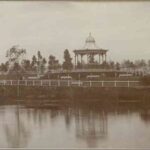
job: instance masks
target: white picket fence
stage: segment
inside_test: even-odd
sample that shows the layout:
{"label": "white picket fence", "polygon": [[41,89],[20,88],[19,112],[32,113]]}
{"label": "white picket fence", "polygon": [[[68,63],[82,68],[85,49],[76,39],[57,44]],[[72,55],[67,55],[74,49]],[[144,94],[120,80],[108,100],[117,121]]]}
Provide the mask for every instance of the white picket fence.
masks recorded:
{"label": "white picket fence", "polygon": [[139,83],[141,82],[137,81],[85,81],[69,80],[0,80],[0,86],[41,86],[58,87],[136,87],[140,85]]}

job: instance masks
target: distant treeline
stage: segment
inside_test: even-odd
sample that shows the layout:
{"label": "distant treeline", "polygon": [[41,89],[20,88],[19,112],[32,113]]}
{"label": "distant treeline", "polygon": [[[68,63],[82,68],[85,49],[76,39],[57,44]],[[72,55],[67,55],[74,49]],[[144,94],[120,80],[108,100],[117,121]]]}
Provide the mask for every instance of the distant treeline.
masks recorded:
{"label": "distant treeline", "polygon": [[7,61],[3,63],[0,64],[0,72],[6,73],[4,72],[11,73],[16,73],[33,72],[37,72],[40,74],[44,73],[46,70],[59,69],[61,68],[66,69],[68,70],[73,68],[72,59],[68,50],[66,49],[64,52],[64,60],[63,64],[60,64],[58,59],[56,59],[56,57],[52,55],[49,55],[49,57],[47,61],[45,57],[44,58],[39,50],[36,55],[33,55],[31,60],[29,59],[24,59],[24,55],[26,55],[26,51],[25,49],[21,49],[17,46],[14,46],[8,50],[6,54]]}
{"label": "distant treeline", "polygon": [[[44,58],[39,50],[36,55],[33,55],[31,60],[29,59],[25,59],[24,56],[26,54],[26,50],[18,47],[19,46],[13,46],[8,50],[6,54],[7,60],[6,62],[0,64],[0,72],[6,73],[15,73],[34,72],[41,74],[42,74],[46,71],[56,70],[57,69],[61,69],[70,70],[74,68],[74,65],[68,49],[64,50],[64,59],[63,63],[60,63],[58,59],[53,55],[50,54],[47,61],[45,57]],[[150,60],[146,61],[142,59],[140,60],[133,61],[129,60],[125,60],[121,62],[122,63],[112,61],[104,62],[101,64],[100,64],[95,60],[94,59],[92,64],[87,64],[83,62],[83,64],[82,65],[79,61],[77,64],[76,68],[80,69],[83,68],[96,68],[111,69],[115,69],[120,70],[120,68],[125,68],[131,70],[135,70],[139,68],[150,68]]]}

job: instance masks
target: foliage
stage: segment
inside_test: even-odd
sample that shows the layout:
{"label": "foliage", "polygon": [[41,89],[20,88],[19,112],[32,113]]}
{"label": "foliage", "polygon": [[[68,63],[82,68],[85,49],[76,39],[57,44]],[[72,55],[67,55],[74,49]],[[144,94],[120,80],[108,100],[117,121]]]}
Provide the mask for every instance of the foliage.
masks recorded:
{"label": "foliage", "polygon": [[135,63],[134,63],[137,68],[145,67],[146,65],[146,64],[145,60],[141,59],[143,60],[136,60]]}
{"label": "foliage", "polygon": [[109,65],[105,60],[101,65],[102,68],[107,69],[109,68]]}
{"label": "foliage", "polygon": [[[5,63],[1,63],[0,66],[0,71],[3,72],[8,73],[21,74],[24,72],[31,72],[31,71],[38,74],[43,74],[45,71],[47,67],[47,62],[48,64],[48,70],[53,70],[61,68],[61,64],[60,64],[58,59],[56,59],[56,57],[52,55],[49,56],[48,61],[43,57],[40,51],[39,50],[35,56],[34,54],[31,60],[27,59],[23,59],[23,57],[26,53],[26,50],[18,47],[19,46],[13,46],[7,51],[6,58],[7,56],[7,60]],[[122,62],[121,63],[112,61],[106,62],[105,61],[101,64],[100,64],[95,60],[94,59],[93,55],[92,55],[88,58],[90,62],[89,64],[85,64],[83,59],[82,64],[80,63],[82,62],[77,62],[77,68],[82,69],[80,68],[84,68],[107,69],[115,69],[119,70],[123,68],[124,68],[130,71],[130,70],[134,72],[135,76],[142,76],[146,71],[150,70],[150,60],[146,61],[142,59],[133,61],[129,60],[125,60]],[[70,70],[73,68],[72,59],[68,50],[67,48],[64,52],[64,61],[62,65],[62,68],[66,70]],[[141,79],[142,83],[147,84],[149,83],[149,77],[146,76]],[[144,73],[141,72],[143,71]]]}
{"label": "foliage", "polygon": [[64,60],[62,67],[63,65],[63,69],[70,70],[73,68],[72,59],[70,56],[70,54],[67,48],[64,52],[64,58],[65,62]]}
{"label": "foliage", "polygon": [[134,62],[129,60],[126,60],[122,62],[122,66],[121,67],[125,68],[129,68],[133,69],[138,68],[143,68],[147,66],[149,66],[150,61],[149,60],[147,64],[146,61],[142,59],[140,60],[135,60]]}
{"label": "foliage", "polygon": [[7,51],[6,56],[8,59],[9,68],[8,69],[9,73],[13,73],[17,75],[17,76],[23,72],[23,67],[22,69],[20,62],[21,64],[22,57],[26,54],[26,50],[25,49],[21,49],[17,46],[14,46],[12,47]]}
{"label": "foliage", "polygon": [[40,70],[42,74],[43,74],[46,68],[45,67],[45,66],[47,62],[45,58],[44,57],[41,61],[41,63]]}
{"label": "foliage", "polygon": [[58,60],[56,60],[55,56],[51,55],[49,57],[48,65],[48,69],[51,70],[60,68],[60,65]]}
{"label": "foliage", "polygon": [[109,64],[110,68],[113,69],[115,68],[115,64],[114,61],[110,61]]}
{"label": "foliage", "polygon": [[46,68],[45,67],[45,66],[47,62],[45,58],[42,57],[44,56],[42,56],[40,51],[38,51],[37,54],[37,62],[36,60],[37,68],[37,73],[39,74],[43,74]]}
{"label": "foliage", "polygon": [[129,60],[125,60],[124,62],[123,60],[122,67],[125,68],[135,68],[135,64],[131,61]]}
{"label": "foliage", "polygon": [[9,64],[8,61],[5,63],[1,63],[0,67],[0,71],[3,72],[7,72],[9,68]]}
{"label": "foliage", "polygon": [[36,71],[37,69],[37,59],[35,55],[34,54],[32,58],[31,67],[32,71]]}
{"label": "foliage", "polygon": [[6,56],[7,57],[9,62],[11,62],[16,63],[14,62],[19,62],[19,60],[20,60],[22,56],[26,54],[26,50],[24,49],[19,49],[18,46],[14,46],[12,47],[7,51]]}
{"label": "foliage", "polygon": [[115,68],[118,70],[120,70],[120,63],[118,62],[115,64]]}
{"label": "foliage", "polygon": [[23,69],[27,71],[31,71],[32,70],[31,65],[31,64],[30,60],[25,59],[25,60],[22,61],[22,65]]}

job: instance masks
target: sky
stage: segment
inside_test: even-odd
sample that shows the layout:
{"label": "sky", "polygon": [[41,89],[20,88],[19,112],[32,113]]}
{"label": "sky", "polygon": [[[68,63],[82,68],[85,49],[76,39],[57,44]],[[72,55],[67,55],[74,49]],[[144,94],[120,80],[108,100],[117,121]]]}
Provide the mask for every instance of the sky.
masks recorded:
{"label": "sky", "polygon": [[66,48],[70,51],[72,57],[74,59],[73,50],[83,48],[85,41],[90,31],[95,40],[97,45],[101,48],[108,49],[108,60],[121,61],[127,59],[135,60],[138,59],[150,59],[150,2],[95,2],[55,1],[11,1],[1,1],[0,4],[0,62],[6,61],[6,51],[10,48],[15,45],[19,45],[20,48],[26,49],[27,53],[26,58],[30,58],[40,50],[43,56],[47,58],[50,54],[55,55],[62,63],[63,59],[63,53]]}

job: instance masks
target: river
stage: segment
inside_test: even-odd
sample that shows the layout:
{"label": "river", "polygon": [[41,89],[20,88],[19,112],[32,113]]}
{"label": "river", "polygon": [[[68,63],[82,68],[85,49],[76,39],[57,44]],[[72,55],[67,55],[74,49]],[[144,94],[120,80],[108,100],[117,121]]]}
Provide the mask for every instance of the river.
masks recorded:
{"label": "river", "polygon": [[59,109],[43,109],[27,108],[23,106],[19,105],[0,105],[0,147],[3,148],[150,148],[150,113],[149,109],[144,109],[133,107],[116,107],[112,109],[105,109],[100,106],[96,107],[67,107]]}

